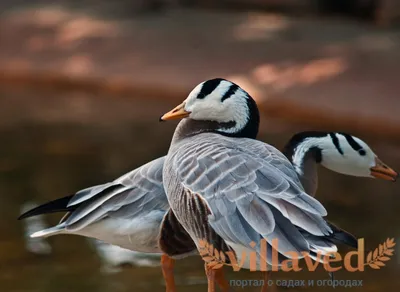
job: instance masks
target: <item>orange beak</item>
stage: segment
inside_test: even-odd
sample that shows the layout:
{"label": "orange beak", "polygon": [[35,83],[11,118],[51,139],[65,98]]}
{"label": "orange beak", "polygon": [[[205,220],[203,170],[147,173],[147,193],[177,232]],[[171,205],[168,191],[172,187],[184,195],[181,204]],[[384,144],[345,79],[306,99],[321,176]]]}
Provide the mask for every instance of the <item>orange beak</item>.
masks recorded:
{"label": "orange beak", "polygon": [[375,161],[375,166],[370,168],[371,174],[373,177],[391,181],[396,181],[397,177],[398,177],[398,173],[391,168],[389,167],[385,164],[378,158],[376,156]]}
{"label": "orange beak", "polygon": [[166,113],[162,116],[160,117],[160,121],[163,121],[175,119],[181,119],[189,116],[191,112],[189,112],[184,109],[185,105],[184,101],[183,103],[182,103],[170,111]]}

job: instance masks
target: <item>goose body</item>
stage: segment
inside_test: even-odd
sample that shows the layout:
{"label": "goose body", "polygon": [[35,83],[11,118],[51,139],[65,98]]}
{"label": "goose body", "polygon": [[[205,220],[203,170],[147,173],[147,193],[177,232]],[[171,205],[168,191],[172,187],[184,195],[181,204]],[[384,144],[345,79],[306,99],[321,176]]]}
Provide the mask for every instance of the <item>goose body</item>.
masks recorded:
{"label": "goose body", "polygon": [[[238,256],[244,252],[248,255],[255,250],[260,253],[260,245],[253,249],[248,248],[251,242],[259,244],[262,239],[266,239],[270,252],[273,239],[278,239],[281,248],[279,251],[282,255],[287,252],[297,252],[301,258],[302,251],[326,253],[326,250],[336,251],[336,247],[332,242],[335,238],[335,234],[329,225],[322,217],[327,215],[326,210],[317,200],[306,194],[289,160],[280,152],[272,146],[256,140],[245,138],[234,139],[213,133],[201,133],[172,146],[165,162],[163,180],[170,206],[178,220],[199,247],[203,239],[219,250],[227,252],[232,248]],[[267,262],[272,265],[271,253],[266,256]],[[244,268],[249,268],[249,263],[245,262]],[[321,248],[320,241],[324,244]],[[303,236],[306,231],[307,237]]]}
{"label": "goose body", "polygon": [[[301,165],[293,165],[280,151],[269,145],[254,139],[258,132],[259,116],[254,100],[240,87],[226,80],[220,79],[212,79],[204,82],[195,87],[184,102],[162,116],[161,120],[184,118],[176,128],[164,166],[163,175],[163,182],[170,206],[176,217],[200,250],[204,241],[225,252],[232,251],[239,259],[244,250],[247,256],[252,252],[256,252],[258,261],[265,261],[269,264],[279,266],[283,259],[292,258],[303,258],[306,254],[320,262],[316,254],[324,255],[338,250],[334,242],[338,241],[356,247],[357,241],[350,234],[346,234],[330,224],[324,218],[327,214],[325,208],[304,190],[296,172],[301,173]],[[279,254],[277,261],[271,259],[272,242],[276,238],[280,244],[276,248]],[[268,244],[267,252],[262,254],[260,243],[264,239]],[[300,159],[294,156],[293,163],[299,163]],[[244,267],[250,268],[247,261]],[[376,156],[371,152],[368,156]]]}

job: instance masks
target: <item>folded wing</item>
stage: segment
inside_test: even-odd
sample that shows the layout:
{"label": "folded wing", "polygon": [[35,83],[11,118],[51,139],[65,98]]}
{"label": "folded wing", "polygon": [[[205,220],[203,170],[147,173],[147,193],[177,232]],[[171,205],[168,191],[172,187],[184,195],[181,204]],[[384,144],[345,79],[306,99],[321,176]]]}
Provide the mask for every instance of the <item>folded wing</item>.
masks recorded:
{"label": "folded wing", "polygon": [[317,200],[306,194],[290,162],[276,149],[259,141],[248,139],[238,139],[234,145],[230,140],[220,138],[217,143],[211,139],[193,140],[187,144],[183,151],[178,153],[174,159],[174,167],[184,188],[191,193],[200,195],[208,205],[211,213],[208,218],[208,222],[221,237],[229,242],[237,242],[247,247],[251,241],[258,243],[264,237],[270,244],[273,238],[277,238],[279,243],[279,252],[284,253],[289,251],[293,252],[310,251],[310,243],[302,233],[323,237],[331,234],[332,230],[322,217],[327,214],[325,209]]}

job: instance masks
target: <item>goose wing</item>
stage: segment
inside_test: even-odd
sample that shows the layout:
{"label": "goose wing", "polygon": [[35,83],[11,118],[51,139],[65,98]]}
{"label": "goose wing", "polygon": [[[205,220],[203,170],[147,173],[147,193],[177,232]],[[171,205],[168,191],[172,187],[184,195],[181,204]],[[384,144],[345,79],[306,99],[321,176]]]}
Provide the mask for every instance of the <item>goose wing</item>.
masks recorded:
{"label": "goose wing", "polygon": [[[248,246],[251,241],[257,243],[264,237],[270,245],[273,238],[278,238],[280,252],[308,251],[310,246],[300,231],[317,236],[329,235],[332,231],[323,218],[327,213],[324,207],[315,199],[305,193],[294,169],[286,157],[273,147],[259,141],[248,139],[231,139],[212,134],[201,134],[187,142],[186,146],[180,148],[173,157],[172,164],[185,191],[191,194],[193,198],[199,197],[206,202],[209,212],[208,221],[214,231],[226,241]],[[196,210],[198,202],[191,205],[195,212],[204,213],[204,208],[200,207]]]}
{"label": "goose wing", "polygon": [[161,157],[146,164],[128,173],[112,182],[86,189],[79,192],[69,201],[68,208],[74,209],[69,215],[65,222],[68,230],[76,230],[81,229],[92,223],[107,217],[122,219],[131,219],[140,216],[144,216],[153,211],[167,211],[169,207],[162,183],[162,170],[165,157]]}

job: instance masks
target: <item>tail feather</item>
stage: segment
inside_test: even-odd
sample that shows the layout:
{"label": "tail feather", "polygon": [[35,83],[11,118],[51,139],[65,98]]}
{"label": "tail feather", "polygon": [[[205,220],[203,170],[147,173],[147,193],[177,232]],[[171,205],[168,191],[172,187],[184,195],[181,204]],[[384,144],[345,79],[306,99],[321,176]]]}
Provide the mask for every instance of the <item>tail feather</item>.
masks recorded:
{"label": "tail feather", "polygon": [[75,210],[76,206],[67,207],[68,203],[74,195],[69,196],[54,200],[39,206],[28,211],[19,216],[18,220],[19,220],[43,214],[61,212],[65,212]]}
{"label": "tail feather", "polygon": [[31,238],[46,237],[48,237],[54,235],[59,234],[63,232],[65,228],[65,223],[62,223],[62,224],[39,231],[36,232],[30,235]]}
{"label": "tail feather", "polygon": [[309,253],[309,257],[315,261],[319,263],[323,263],[323,264],[327,261],[324,261],[325,257],[325,255],[319,252],[310,251]]}
{"label": "tail feather", "polygon": [[309,256],[314,260],[319,262],[324,263],[325,259],[324,255],[337,252],[336,244],[344,244],[357,249],[358,243],[357,239],[353,235],[346,231],[329,222],[326,222],[332,230],[332,234],[325,236],[316,236],[302,230],[300,230],[301,233],[308,242],[310,246]]}
{"label": "tail feather", "polygon": [[358,247],[358,241],[356,237],[350,233],[344,230],[329,222],[328,221],[328,225],[332,228],[333,234],[328,238],[334,242],[339,243],[341,243],[347,245],[351,247],[356,248]]}

